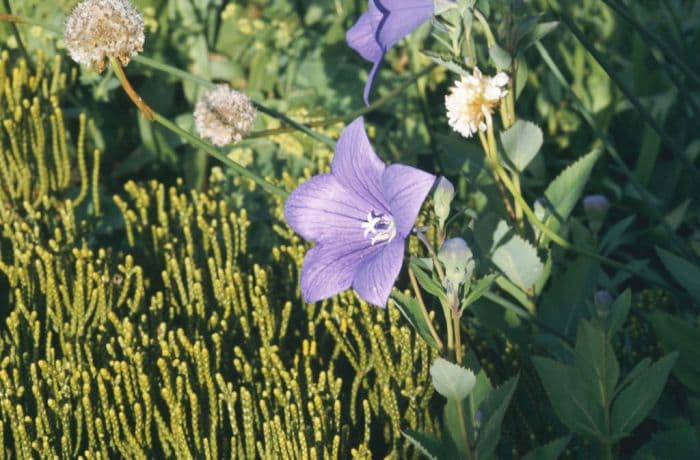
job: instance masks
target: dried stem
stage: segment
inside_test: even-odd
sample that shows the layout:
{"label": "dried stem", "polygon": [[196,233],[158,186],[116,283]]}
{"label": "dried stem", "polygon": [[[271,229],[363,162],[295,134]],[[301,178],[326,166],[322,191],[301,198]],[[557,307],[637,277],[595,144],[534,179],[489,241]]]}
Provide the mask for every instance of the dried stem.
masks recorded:
{"label": "dried stem", "polygon": [[111,66],[125,91],[129,97],[149,121],[155,121],[155,116],[154,112],[136,92],[128,80],[121,64],[117,59],[110,55],[109,59]]}

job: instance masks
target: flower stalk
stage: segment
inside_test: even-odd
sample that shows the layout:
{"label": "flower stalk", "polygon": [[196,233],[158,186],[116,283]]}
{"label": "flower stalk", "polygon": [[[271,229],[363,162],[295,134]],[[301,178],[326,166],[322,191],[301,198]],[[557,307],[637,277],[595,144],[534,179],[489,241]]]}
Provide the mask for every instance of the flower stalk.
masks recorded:
{"label": "flower stalk", "polygon": [[408,272],[410,281],[423,315],[429,327],[430,332],[438,347],[441,353],[443,352],[444,345],[438,334],[428,313],[423,297],[414,272],[410,265],[408,267]]}
{"label": "flower stalk", "polygon": [[110,55],[109,59],[111,66],[120,83],[128,96],[132,101],[149,121],[155,121],[155,116],[154,112],[138,94],[130,83],[119,60]]}

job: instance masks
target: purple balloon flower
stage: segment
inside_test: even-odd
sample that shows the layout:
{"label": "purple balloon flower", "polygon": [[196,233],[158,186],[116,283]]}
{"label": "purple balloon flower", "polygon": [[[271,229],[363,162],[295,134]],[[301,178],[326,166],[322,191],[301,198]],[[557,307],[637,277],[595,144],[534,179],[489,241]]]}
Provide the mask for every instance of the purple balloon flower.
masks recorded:
{"label": "purple balloon flower", "polygon": [[368,0],[368,11],[364,13],[346,34],[346,40],[349,46],[357,51],[364,59],[374,63],[364,90],[364,101],[368,104],[370,90],[382,59],[385,53],[400,40],[434,15],[434,0]]}
{"label": "purple balloon flower", "polygon": [[317,244],[307,252],[301,271],[301,288],[303,297],[308,303],[328,298],[351,287],[367,302],[384,307],[403,263],[404,243],[412,229],[420,209],[435,180],[435,176],[409,166],[398,164],[387,166],[379,159],[370,144],[364,128],[364,119],[360,117],[347,126],[338,140],[331,166],[331,173],[317,175],[300,185],[287,199],[284,211],[286,222],[305,239]]}

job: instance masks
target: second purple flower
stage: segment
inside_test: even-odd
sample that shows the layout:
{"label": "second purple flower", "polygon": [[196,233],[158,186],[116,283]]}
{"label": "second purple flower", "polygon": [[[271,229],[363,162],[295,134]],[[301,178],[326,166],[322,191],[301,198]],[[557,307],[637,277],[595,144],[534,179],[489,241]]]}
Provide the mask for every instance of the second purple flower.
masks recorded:
{"label": "second purple flower", "polygon": [[364,101],[368,104],[372,84],[384,54],[401,39],[433,16],[435,9],[434,0],[368,0],[368,9],[348,31],[346,35],[346,39],[349,46],[354,49],[366,60],[372,62],[373,66],[364,90]]}
{"label": "second purple flower", "polygon": [[409,236],[421,207],[435,180],[435,176],[409,166],[398,164],[387,166],[377,157],[369,142],[364,127],[364,120],[360,117],[347,126],[339,138],[331,166],[331,173],[314,176],[296,189],[287,200],[284,211],[286,222],[306,240],[317,243],[306,255],[301,272],[302,297],[309,303],[328,298],[351,287],[367,302],[385,307],[392,287],[400,271],[403,261],[405,239]]}

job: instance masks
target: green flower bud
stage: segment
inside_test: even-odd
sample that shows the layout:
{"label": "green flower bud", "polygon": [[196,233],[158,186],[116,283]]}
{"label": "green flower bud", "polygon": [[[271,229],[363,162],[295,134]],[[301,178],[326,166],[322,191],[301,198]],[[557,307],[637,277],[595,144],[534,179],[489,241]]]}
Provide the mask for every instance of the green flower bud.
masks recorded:
{"label": "green flower bud", "polygon": [[461,238],[453,238],[444,242],[438,253],[438,260],[443,264],[445,271],[445,288],[450,292],[456,291],[460,285],[468,282],[471,278],[475,265],[472,252],[465,241]]}
{"label": "green flower bud", "polygon": [[439,229],[443,229],[450,212],[450,206],[455,194],[453,185],[445,177],[441,176],[437,181],[433,196],[434,210],[439,222]]}

